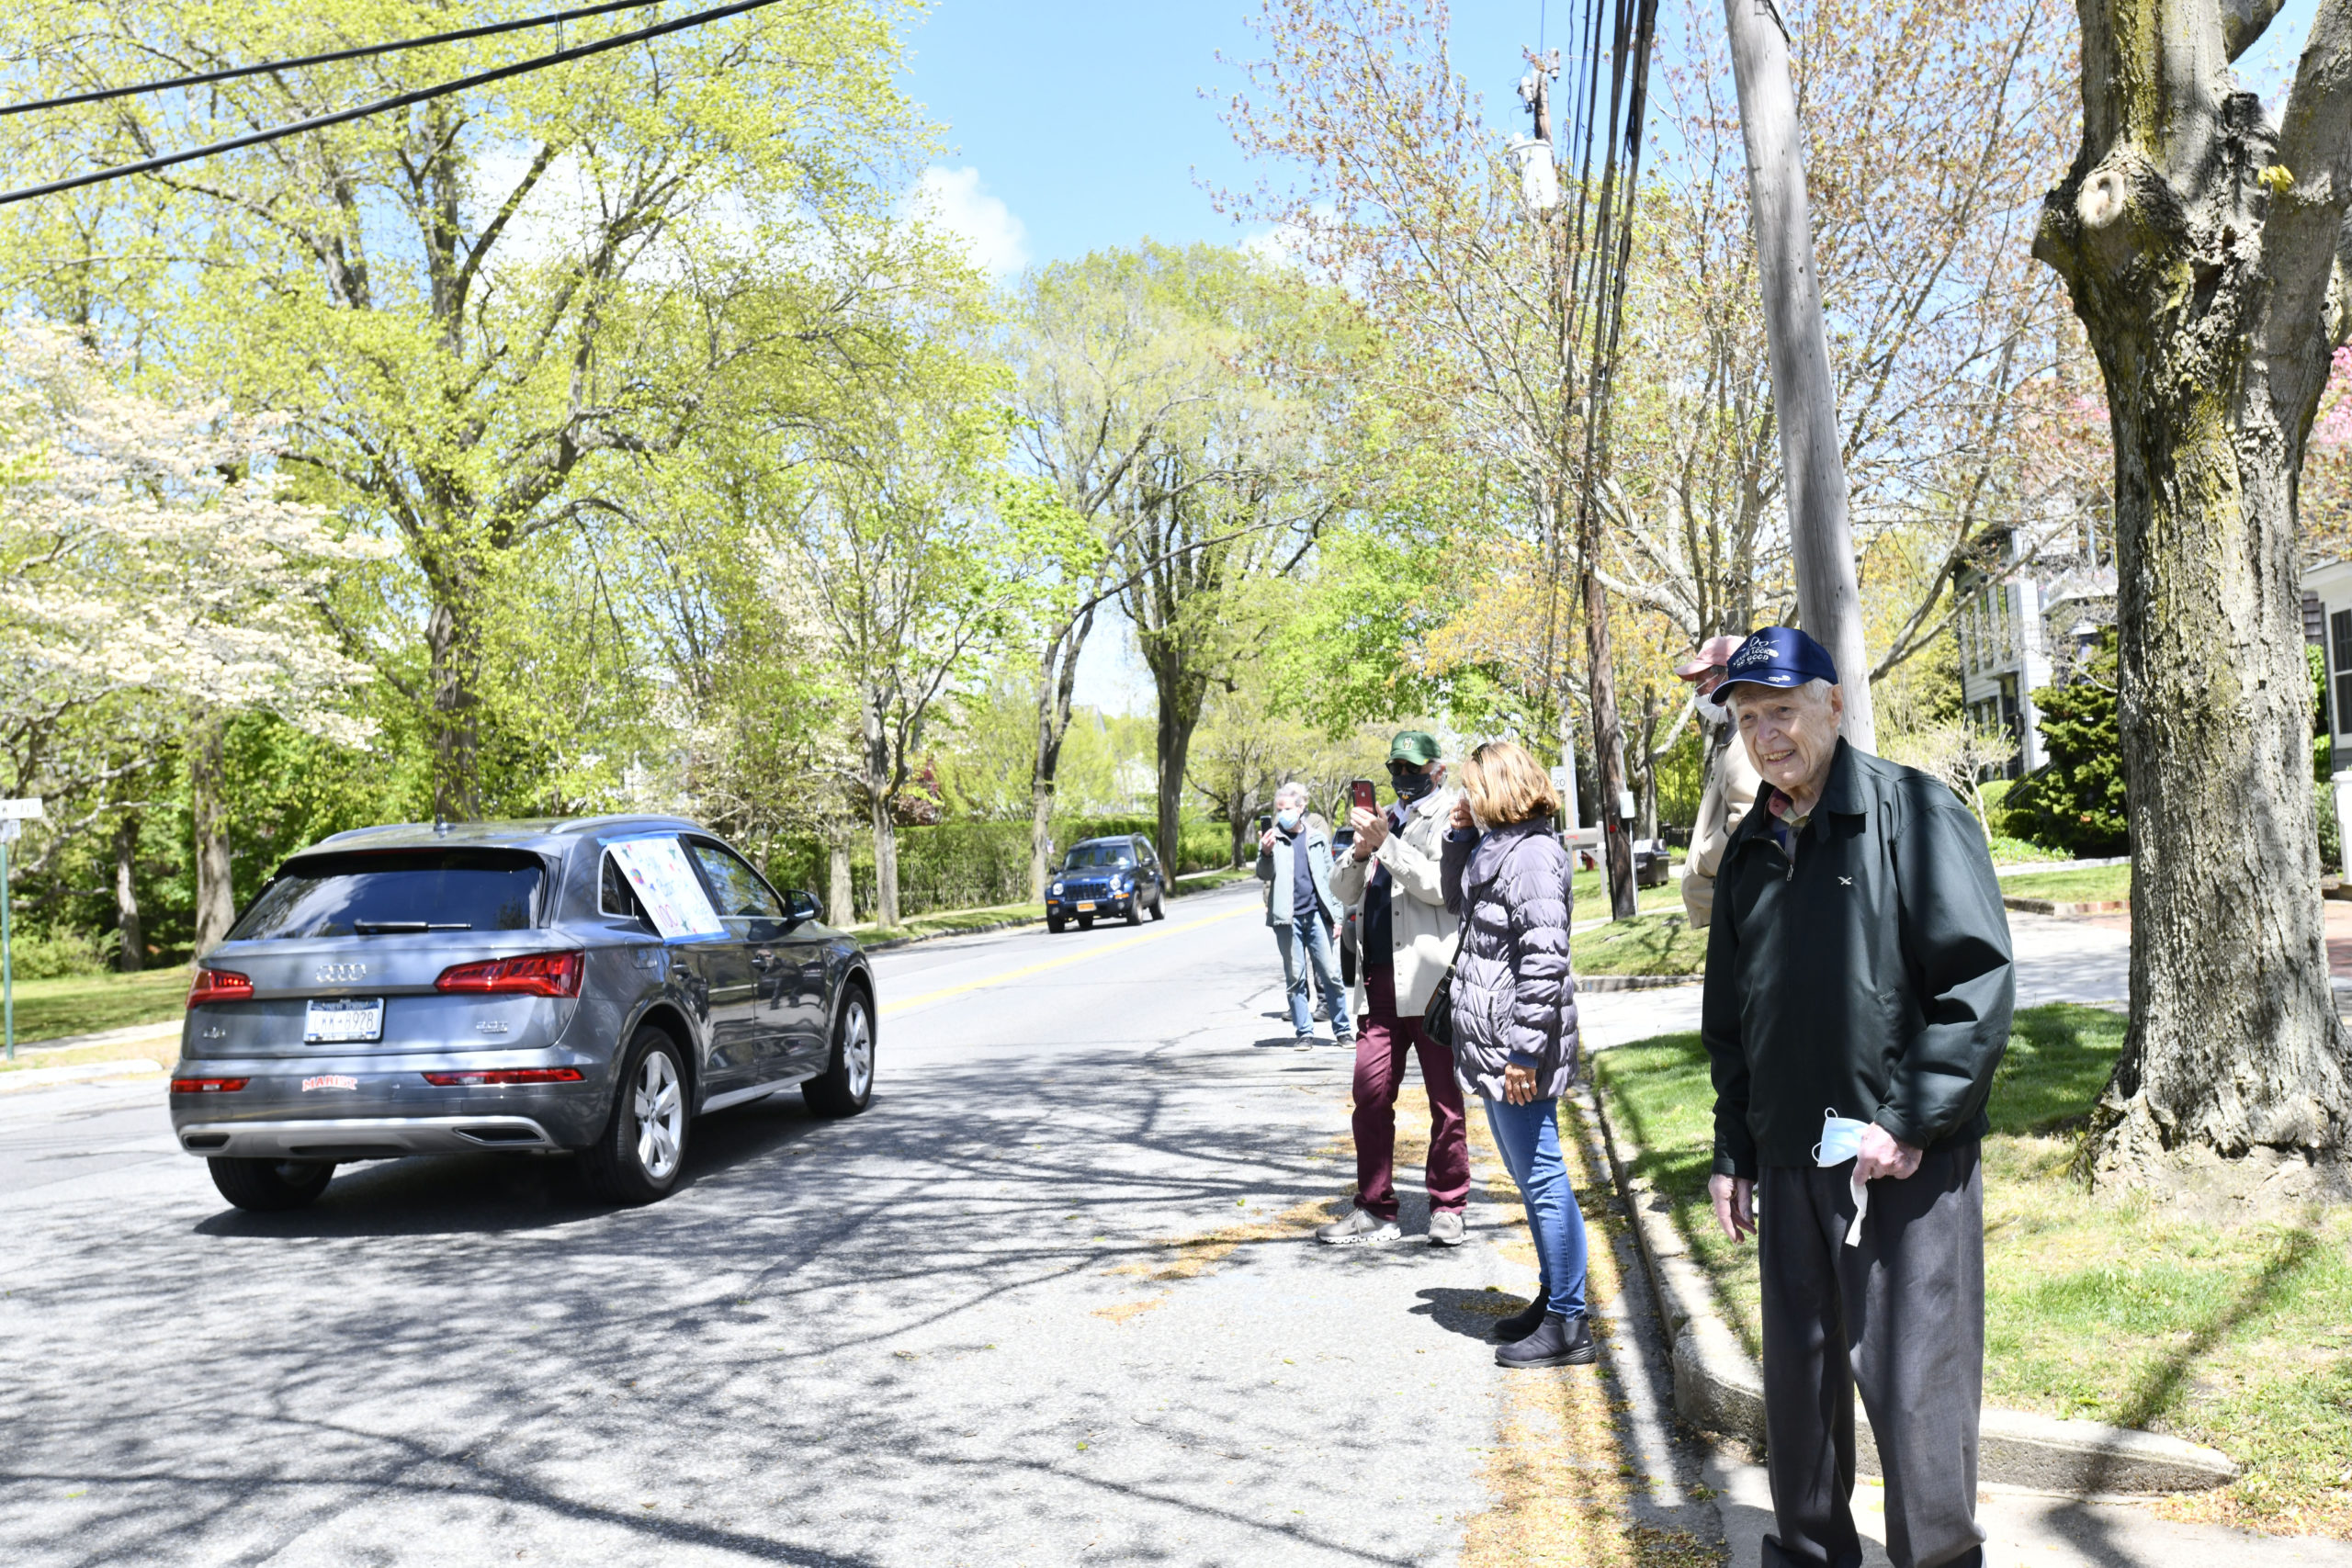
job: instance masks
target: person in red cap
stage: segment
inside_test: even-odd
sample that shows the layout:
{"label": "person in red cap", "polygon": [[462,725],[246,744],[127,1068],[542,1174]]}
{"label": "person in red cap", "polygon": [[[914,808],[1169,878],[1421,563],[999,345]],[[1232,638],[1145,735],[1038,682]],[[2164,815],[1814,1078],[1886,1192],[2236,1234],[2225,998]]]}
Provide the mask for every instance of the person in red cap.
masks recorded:
{"label": "person in red cap", "polygon": [[1714,695],[1725,677],[1728,660],[1745,638],[1735,635],[1720,635],[1704,640],[1675,673],[1693,686],[1693,697],[1703,735],[1704,787],[1690,846],[1680,891],[1690,927],[1705,930],[1711,919],[1715,878],[1725,845],[1758,794],[1762,781],[1727,711]]}

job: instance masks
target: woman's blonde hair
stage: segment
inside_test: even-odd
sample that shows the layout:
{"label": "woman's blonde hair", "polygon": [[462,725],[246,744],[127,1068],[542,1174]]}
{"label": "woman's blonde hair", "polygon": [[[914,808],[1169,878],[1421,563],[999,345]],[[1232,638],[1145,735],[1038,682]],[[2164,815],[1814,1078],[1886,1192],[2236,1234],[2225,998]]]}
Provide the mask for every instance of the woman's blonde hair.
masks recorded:
{"label": "woman's blonde hair", "polygon": [[1496,739],[1476,747],[1463,765],[1461,782],[1474,814],[1487,828],[1508,825],[1557,814],[1562,803],[1546,772],[1525,749],[1511,741]]}

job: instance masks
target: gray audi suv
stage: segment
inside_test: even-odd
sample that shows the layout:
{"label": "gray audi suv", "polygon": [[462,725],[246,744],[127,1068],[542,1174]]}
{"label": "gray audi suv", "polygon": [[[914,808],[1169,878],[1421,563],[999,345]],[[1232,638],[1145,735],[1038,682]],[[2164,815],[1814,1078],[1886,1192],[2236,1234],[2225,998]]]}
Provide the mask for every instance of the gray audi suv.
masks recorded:
{"label": "gray audi suv", "polygon": [[693,1117],[797,1087],[813,1113],[834,1118],[862,1111],[872,1095],[876,1040],[876,981],[856,942],[822,923],[811,895],[777,892],[740,853],[695,823],[669,817],[611,817],[588,819],[384,827],[335,835],[286,860],[197,972],[169,1091],[174,1132],[186,1152],[206,1158],[222,1196],[245,1210],[286,1210],[314,1201],[341,1163],[452,1151],[577,1151],[592,1185],[609,1201],[640,1203],[662,1198],[679,1180]]}

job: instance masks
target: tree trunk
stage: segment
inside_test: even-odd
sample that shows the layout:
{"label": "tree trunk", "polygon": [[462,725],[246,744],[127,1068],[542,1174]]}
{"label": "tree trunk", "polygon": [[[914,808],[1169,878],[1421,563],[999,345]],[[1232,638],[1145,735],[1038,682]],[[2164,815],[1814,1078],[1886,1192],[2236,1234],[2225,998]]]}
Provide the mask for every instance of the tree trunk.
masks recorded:
{"label": "tree trunk", "polygon": [[196,718],[189,741],[189,778],[195,855],[196,885],[194,950],[199,957],[220,943],[234,922],[234,908],[226,801],[222,797],[225,770],[225,719],[219,713],[208,710]]}
{"label": "tree trunk", "polygon": [[1029,898],[1041,903],[1052,868],[1052,819],[1056,802],[1058,760],[1071,720],[1079,658],[1092,624],[1094,612],[1090,607],[1046,653],[1041,672],[1037,708],[1036,744],[1033,762],[1033,805]]}
{"label": "tree trunk", "polygon": [[2086,143],[2067,178],[2047,199],[2035,253],[2064,276],[2104,374],[2115,449],[2120,734],[2133,863],[2132,1020],[2123,1052],[2093,1118],[2095,1164],[2121,1171],[2192,1145],[2234,1157],[2259,1148],[2342,1154],[2352,1140],[2352,1058],[2330,994],[2309,754],[2311,692],[2301,637],[2295,484],[2312,417],[2345,322],[2324,303],[2344,221],[2343,157],[2352,115],[2326,96],[2346,91],[2344,17],[2324,6],[2282,131],[2274,132],[2223,65],[2251,38],[2225,36],[2215,6],[2145,9],[2084,0]]}
{"label": "tree trunk", "polygon": [[1187,669],[1179,653],[1163,647],[1155,650],[1154,639],[1143,638],[1146,661],[1154,677],[1157,697],[1157,848],[1170,876],[1181,872],[1181,806],[1191,739],[1198,725],[1207,689],[1207,678]]}
{"label": "tree trunk", "polygon": [[888,794],[873,795],[870,815],[876,870],[876,923],[885,928],[895,928],[899,922],[899,894],[896,846],[896,825]]}
{"label": "tree trunk", "polygon": [[119,819],[114,836],[115,886],[119,942],[118,967],[121,973],[139,973],[143,966],[144,948],[141,917],[134,877],[136,851],[140,834],[140,821],[135,814],[126,813]]}
{"label": "tree trunk", "polygon": [[479,649],[469,615],[446,599],[435,604],[427,620],[426,639],[429,652],[435,756],[435,809],[437,819],[471,822],[481,818],[479,752],[480,741],[477,690]]}
{"label": "tree trunk", "polygon": [[842,828],[829,828],[825,836],[828,853],[828,922],[837,929],[844,929],[855,923],[852,859],[847,831]]}
{"label": "tree trunk", "polygon": [[1566,830],[1574,831],[1581,826],[1575,740],[1574,711],[1567,684],[1564,680],[1559,695],[1558,722],[1558,743],[1561,769],[1562,820]]}
{"label": "tree trunk", "polygon": [[1632,919],[1638,911],[1628,825],[1621,812],[1621,797],[1626,788],[1625,757],[1622,726],[1616,697],[1607,594],[1595,569],[1594,557],[1598,547],[1598,511],[1594,508],[1582,546],[1581,582],[1589,668],[1589,690],[1594,719],[1596,761],[1599,768],[1598,820],[1602,827],[1612,919]]}
{"label": "tree trunk", "polygon": [[1774,411],[1779,425],[1801,621],[1831,655],[1840,674],[1844,705],[1841,732],[1856,748],[1875,751],[1875,732],[1836,403],[1815,268],[1803,156],[1804,140],[1790,65],[1788,39],[1777,14],[1755,0],[1724,0],[1750,180],[1751,217],[1763,291]]}

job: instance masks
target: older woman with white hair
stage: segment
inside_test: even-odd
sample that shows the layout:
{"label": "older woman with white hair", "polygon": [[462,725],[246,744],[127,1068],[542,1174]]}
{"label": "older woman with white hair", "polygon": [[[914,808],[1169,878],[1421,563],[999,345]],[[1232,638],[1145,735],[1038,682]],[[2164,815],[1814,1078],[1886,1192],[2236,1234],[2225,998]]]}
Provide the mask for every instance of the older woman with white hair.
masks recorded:
{"label": "older woman with white hair", "polygon": [[1314,1044],[1314,1018],[1307,991],[1310,973],[1333,1027],[1336,1044],[1352,1049],[1354,1034],[1346,991],[1340,978],[1336,959],[1338,925],[1343,911],[1331,886],[1332,860],[1329,826],[1322,818],[1309,811],[1306,786],[1293,780],[1277,790],[1273,824],[1262,833],[1256,876],[1266,885],[1267,924],[1273,929],[1283,961],[1290,1012],[1298,1047],[1306,1050]]}

